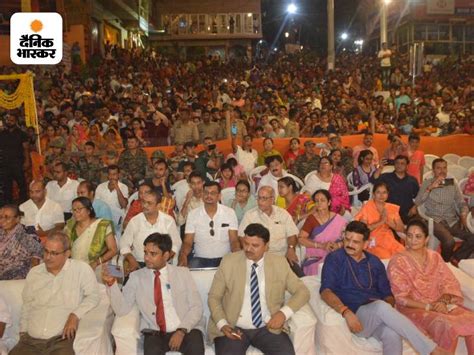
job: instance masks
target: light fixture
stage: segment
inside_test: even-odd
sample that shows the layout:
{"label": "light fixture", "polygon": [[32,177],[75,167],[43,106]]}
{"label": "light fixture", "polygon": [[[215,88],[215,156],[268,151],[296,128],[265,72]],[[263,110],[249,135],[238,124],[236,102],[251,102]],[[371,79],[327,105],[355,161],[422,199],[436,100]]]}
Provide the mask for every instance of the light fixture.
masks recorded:
{"label": "light fixture", "polygon": [[340,36],[341,39],[344,40],[348,39],[349,36],[348,35],[346,32],[343,32]]}
{"label": "light fixture", "polygon": [[252,13],[248,13],[247,16],[248,17],[252,17]]}
{"label": "light fixture", "polygon": [[288,38],[289,36],[289,32],[285,32],[285,38]]}
{"label": "light fixture", "polygon": [[287,8],[287,12],[290,14],[292,14],[296,13],[297,9],[297,7],[294,3],[290,3],[292,4],[289,4]]}

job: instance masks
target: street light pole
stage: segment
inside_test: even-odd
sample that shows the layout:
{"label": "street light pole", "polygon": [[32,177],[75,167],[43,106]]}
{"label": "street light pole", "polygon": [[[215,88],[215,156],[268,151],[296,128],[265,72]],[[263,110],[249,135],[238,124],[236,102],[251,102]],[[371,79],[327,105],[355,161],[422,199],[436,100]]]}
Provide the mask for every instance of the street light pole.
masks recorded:
{"label": "street light pole", "polygon": [[381,0],[380,21],[380,38],[381,44],[387,42],[387,7],[391,0]]}
{"label": "street light pole", "polygon": [[327,65],[327,69],[332,71],[335,67],[335,46],[334,23],[334,0],[327,0],[327,6],[328,28],[328,35],[327,39],[328,41],[328,45],[327,52],[328,50]]}

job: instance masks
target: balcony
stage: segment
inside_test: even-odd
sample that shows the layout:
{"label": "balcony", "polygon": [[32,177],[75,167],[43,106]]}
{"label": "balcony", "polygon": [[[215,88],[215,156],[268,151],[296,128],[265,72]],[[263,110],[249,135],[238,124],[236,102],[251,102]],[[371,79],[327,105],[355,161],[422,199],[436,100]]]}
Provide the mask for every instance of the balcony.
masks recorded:
{"label": "balcony", "polygon": [[198,40],[221,39],[230,39],[245,38],[256,39],[262,37],[260,15],[259,13],[228,13],[226,14],[220,13],[218,14],[176,14],[162,15],[160,19],[160,23],[157,30],[152,32],[154,39],[163,40]]}

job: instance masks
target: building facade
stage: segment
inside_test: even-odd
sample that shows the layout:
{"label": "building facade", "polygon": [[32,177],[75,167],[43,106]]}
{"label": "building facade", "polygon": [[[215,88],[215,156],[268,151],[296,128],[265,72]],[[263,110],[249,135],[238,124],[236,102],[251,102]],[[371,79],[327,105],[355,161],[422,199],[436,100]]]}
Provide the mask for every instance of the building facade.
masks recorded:
{"label": "building facade", "polygon": [[152,46],[158,47],[163,51],[178,55],[182,58],[210,55],[222,58],[247,56],[251,50],[252,41],[262,38],[261,9],[260,0],[236,0],[232,1],[212,0],[182,0],[178,1],[172,0],[158,0],[153,2],[152,17],[153,28],[150,32],[149,40]]}
{"label": "building facade", "polygon": [[[403,53],[407,52],[413,43],[424,42],[425,55],[451,55],[474,54],[474,2],[470,0],[392,0],[387,6],[387,17],[388,29],[387,40],[389,44],[396,46],[397,50]],[[382,0],[363,0],[360,13],[365,14],[363,21],[366,25],[366,34],[371,48],[375,49],[380,46],[380,10]]]}

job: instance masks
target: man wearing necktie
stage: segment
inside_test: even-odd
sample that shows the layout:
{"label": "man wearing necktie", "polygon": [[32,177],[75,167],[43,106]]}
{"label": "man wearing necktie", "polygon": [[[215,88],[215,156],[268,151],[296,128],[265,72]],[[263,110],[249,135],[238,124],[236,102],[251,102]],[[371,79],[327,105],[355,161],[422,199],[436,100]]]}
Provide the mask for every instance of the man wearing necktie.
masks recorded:
{"label": "man wearing necktie", "polygon": [[186,355],[203,355],[204,351],[203,334],[202,334],[204,322],[202,301],[194,281],[188,268],[175,266],[168,264],[172,247],[172,239],[168,234],[153,233],[144,240],[144,258],[146,267],[131,273],[128,281],[121,293],[114,277],[110,276],[104,267],[103,279],[106,284],[112,307],[117,316],[123,316],[129,313],[136,304],[146,326],[141,330],[144,335],[144,355],[163,355],[169,351],[178,351]]}
{"label": "man wearing necktie", "polygon": [[[209,338],[215,342],[216,354],[231,355],[235,354],[244,355],[250,344],[266,354],[275,354],[290,355],[295,353],[293,346],[288,335],[283,331],[285,322],[297,311],[309,301],[310,294],[303,282],[293,273],[285,257],[273,254],[267,253],[270,236],[267,228],[257,223],[252,223],[247,226],[244,232],[243,245],[243,250],[224,256],[214,278],[208,297],[208,303],[211,315],[208,327]],[[285,290],[292,295],[285,304]]]}

